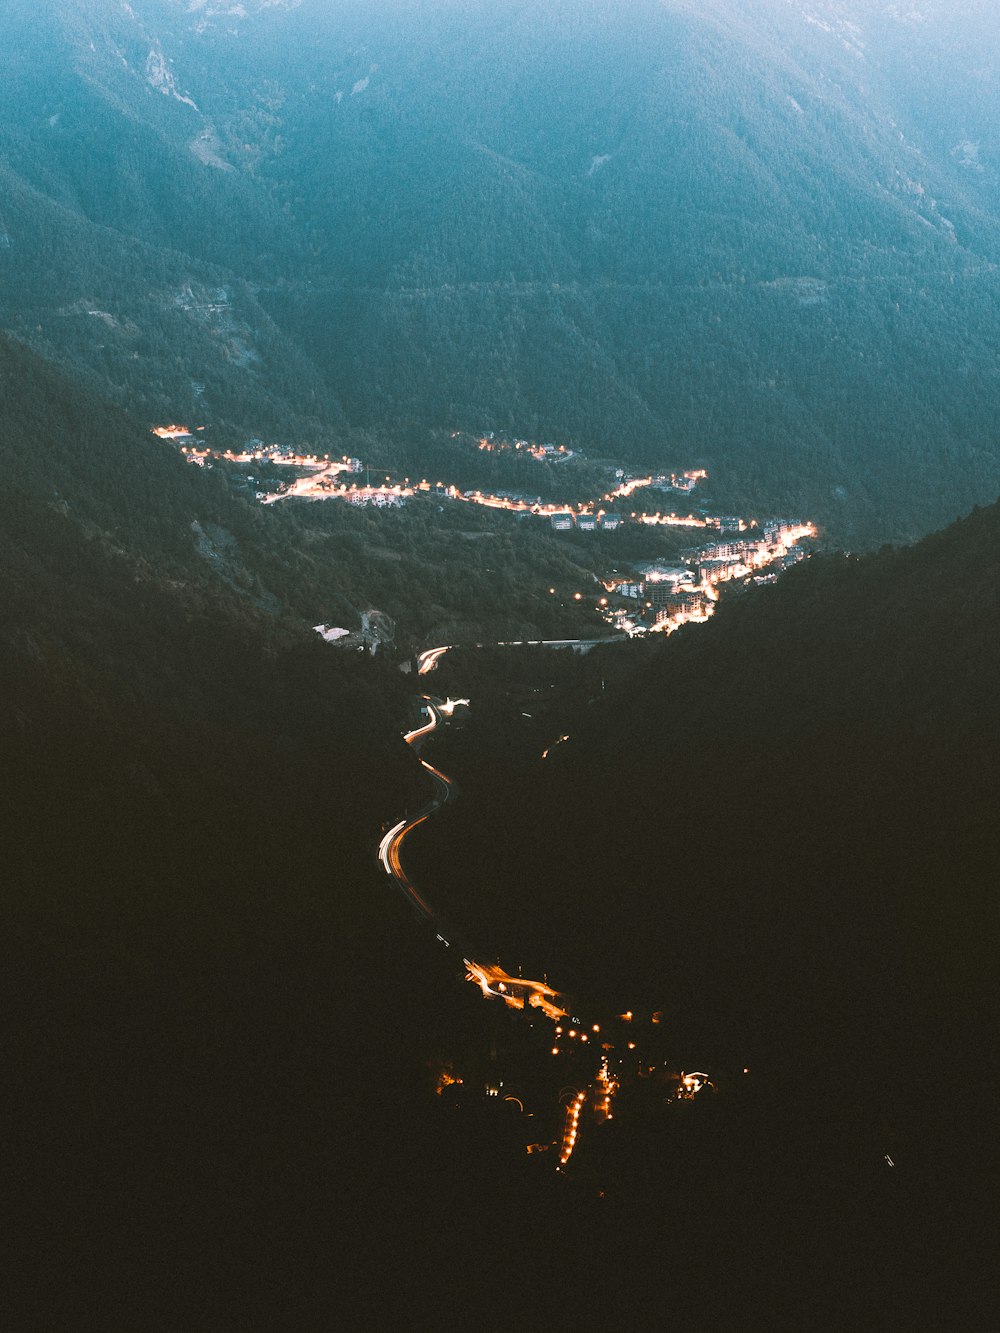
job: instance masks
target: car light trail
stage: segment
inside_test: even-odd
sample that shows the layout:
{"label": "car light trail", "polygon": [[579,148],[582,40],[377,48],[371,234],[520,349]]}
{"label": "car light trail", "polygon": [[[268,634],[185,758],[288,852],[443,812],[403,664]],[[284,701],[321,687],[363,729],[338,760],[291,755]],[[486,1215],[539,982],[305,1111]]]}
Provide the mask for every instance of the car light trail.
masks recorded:
{"label": "car light trail", "polygon": [[[502,999],[508,1007],[524,1010],[529,1007],[539,1010],[554,1022],[568,1015],[561,995],[547,983],[513,976],[496,966],[465,959],[468,980],[479,986],[485,997]],[[383,835],[377,854],[383,866],[414,906],[431,921],[436,920],[433,911],[409,879],[402,865],[400,851],[404,839],[450,799],[454,785],[449,777],[422,758],[420,764],[436,783],[437,793],[434,802],[415,818],[401,820]],[[424,709],[429,717],[426,723],[405,733],[404,740],[411,746],[438,727],[442,710],[451,713],[458,704],[468,705],[466,700],[449,701],[444,709],[425,695]],[[435,933],[443,944],[450,944],[440,932]]]}
{"label": "car light trail", "polygon": [[452,717],[456,707],[464,706],[466,707],[470,706],[470,699],[454,699],[448,698],[444,702],[437,705],[438,712],[448,717]]}
{"label": "car light trail", "polygon": [[394,874],[393,866],[390,860],[391,850],[394,846],[395,841],[406,827],[406,820],[404,819],[387,832],[381,842],[379,849],[379,858],[382,862],[388,875]]}
{"label": "car light trail", "polygon": [[569,1010],[562,1003],[563,997],[546,983],[512,976],[498,966],[480,963],[466,958],[467,980],[479,986],[485,997],[502,999],[509,1007],[522,1010],[528,1006],[540,1009],[546,1016],[555,1021],[566,1016]]}
{"label": "car light trail", "polygon": [[618,1081],[611,1075],[606,1055],[602,1062],[597,1078],[597,1094],[595,1104],[595,1112],[597,1116],[605,1121],[610,1121],[613,1117],[611,1107],[612,1100],[619,1087]]}
{"label": "car light trail", "polygon": [[[601,1045],[605,1052],[615,1049],[610,1042],[600,1042],[601,1024],[593,1023],[586,1032],[580,1018],[572,1014],[568,1000],[546,982],[514,976],[497,964],[484,963],[463,955],[467,981],[477,986],[485,998],[502,1001],[507,1007],[524,1013],[533,1008],[554,1023],[554,1042],[549,1049],[553,1058],[561,1055],[560,1037],[582,1045]],[[450,942],[437,927],[442,924],[406,874],[401,861],[401,848],[405,838],[447,802],[455,790],[452,779],[422,758],[420,764],[435,784],[435,798],[414,817],[400,820],[382,836],[377,855],[384,868],[413,906],[429,921],[440,943],[450,948]],[[572,1088],[559,1148],[558,1170],[566,1166],[575,1150],[581,1129],[581,1117],[587,1101],[591,1100],[595,1124],[605,1123],[613,1119],[612,1103],[621,1081],[611,1071],[608,1054],[594,1053],[600,1061],[593,1081],[587,1089]],[[405,741],[412,746],[439,727],[442,716],[449,716],[459,704],[467,706],[467,700],[442,702],[424,695],[422,709],[428,720],[404,734]],[[677,1099],[689,1100],[714,1086],[705,1072],[682,1072],[678,1078]],[[620,1021],[631,1022],[634,1016],[630,1010],[617,1016]],[[655,1012],[651,1019],[655,1023],[662,1021],[663,1013]],[[636,1051],[636,1042],[627,1042],[628,1051]],[[499,1089],[490,1088],[489,1095],[499,1096]],[[574,1026],[566,1030],[564,1020],[572,1022]],[[534,1150],[542,1151],[545,1145],[534,1145]],[[570,739],[563,735],[556,744]],[[507,1097],[522,1107],[519,1099]],[[431,650],[439,655],[447,649]]]}
{"label": "car light trail", "polygon": [[417,671],[418,675],[426,675],[436,668],[441,657],[450,650],[451,645],[444,645],[426,651],[420,654],[417,659],[418,666]]}
{"label": "car light trail", "polygon": [[579,1120],[586,1098],[586,1092],[579,1092],[567,1109],[559,1160],[559,1166],[564,1167],[568,1162],[574,1150],[579,1133]]}

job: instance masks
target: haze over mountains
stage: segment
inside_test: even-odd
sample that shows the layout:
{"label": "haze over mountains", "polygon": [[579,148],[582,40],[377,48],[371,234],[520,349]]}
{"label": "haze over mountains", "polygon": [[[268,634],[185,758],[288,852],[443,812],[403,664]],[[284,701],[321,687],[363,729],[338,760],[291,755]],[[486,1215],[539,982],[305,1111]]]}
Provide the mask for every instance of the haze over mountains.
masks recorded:
{"label": "haze over mountains", "polygon": [[997,407],[1000,265],[1000,146],[996,68],[1000,23],[990,6],[754,2],[418,6],[80,1],[39,8],[14,0],[0,86],[0,254],[4,328],[149,419],[195,416],[238,434],[276,432],[317,441],[357,425],[390,434],[415,426],[514,429],[651,461],[703,463],[761,506],[809,512],[837,538],[857,543],[921,534],[998,491]]}
{"label": "haze over mountains", "polygon": [[[502,1329],[595,1322],[661,1329],[671,1313],[704,1327],[993,1327],[991,1199],[997,1002],[996,818],[1000,717],[993,681],[999,624],[1000,20],[987,4],[557,0],[542,4],[300,0],[6,0],[0,87],[0,809],[5,1137],[16,1177],[5,1193],[30,1292],[10,1328],[443,1327],[474,1310]],[[711,622],[578,655],[544,648],[446,651],[432,676],[411,674],[416,647],[604,632],[582,592],[606,566],[680,551],[687,529],[573,530],[420,492],[397,510],[287,499],[264,507],[242,464],[191,467],[149,425],[203,421],[213,444],[259,436],[348,448],[376,466],[452,465],[457,486],[581,486],[626,462],[705,468],[708,512],[802,514],[852,546],[925,532],[985,499],[990,505],[909,548],[814,558],[771,587],[727,583]],[[462,936],[417,921],[374,855],[379,836],[427,809],[428,776],[401,738],[425,689],[472,702],[424,741],[462,793],[406,844],[406,869],[447,923],[582,1001],[634,1006],[661,1064],[639,1064],[610,1125],[587,1122],[568,1174],[552,1169],[565,1102],[597,1041],[562,1066],[532,1016],[465,984]],[[581,444],[587,456],[556,465],[480,451],[471,431],[489,429]],[[388,629],[373,655],[321,643],[312,626],[357,627],[375,614]],[[676,1104],[674,1066],[710,1070],[719,1093]]]}

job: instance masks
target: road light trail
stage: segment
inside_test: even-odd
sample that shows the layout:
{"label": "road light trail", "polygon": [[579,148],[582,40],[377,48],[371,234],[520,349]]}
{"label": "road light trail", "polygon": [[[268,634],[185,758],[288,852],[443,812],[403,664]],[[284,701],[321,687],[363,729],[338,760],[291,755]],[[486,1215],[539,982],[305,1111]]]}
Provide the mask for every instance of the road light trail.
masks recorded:
{"label": "road light trail", "polygon": [[[509,1008],[525,1013],[533,1009],[556,1024],[552,1057],[561,1056],[562,1021],[570,1016],[569,1000],[546,982],[514,976],[498,965],[477,961],[466,943],[445,923],[411,882],[402,864],[401,853],[405,839],[454,797],[457,790],[452,778],[421,757],[420,764],[434,783],[434,793],[428,804],[411,817],[404,817],[383,834],[377,854],[386,872],[418,914],[435,932],[436,938],[446,947],[456,944],[466,968],[466,981],[476,984],[485,998],[501,1000]],[[583,1089],[573,1089],[574,1097],[567,1110],[559,1147],[558,1170],[567,1167],[583,1128],[580,1121],[589,1100],[592,1112],[586,1123],[600,1126],[613,1119],[612,1102],[620,1086],[621,1073],[612,1073],[607,1055],[603,1054],[590,1085]],[[439,726],[443,715],[450,716],[452,710],[431,696],[422,696],[421,709],[427,720],[403,734],[406,742],[415,748]],[[690,1100],[714,1086],[707,1074],[697,1071],[680,1075],[677,1099]],[[594,1023],[588,1032],[583,1031],[578,1019],[574,1019],[566,1040],[579,1040],[584,1049],[593,1034],[595,1047],[601,1040],[601,1025]],[[633,1022],[631,1010],[617,1016],[621,1022]],[[614,1048],[609,1042],[602,1042],[604,1053]],[[629,1041],[628,1050],[635,1050],[636,1042]],[[446,649],[431,650],[440,656]],[[540,1145],[529,1145],[528,1153]]]}
{"label": "road light trail", "polygon": [[579,1132],[579,1120],[586,1098],[586,1092],[579,1092],[567,1109],[559,1160],[559,1166],[564,1167],[568,1162],[574,1150]]}
{"label": "road light trail", "polygon": [[[547,647],[555,649],[570,648],[585,653],[594,647],[611,643],[625,641],[629,636],[623,632],[599,637],[581,639],[571,638],[567,639],[502,641],[495,644],[486,644],[480,643],[463,645],[470,648],[496,647],[500,648],[519,647]],[[425,675],[436,669],[442,657],[458,645],[445,645],[426,650],[417,657],[417,675]]]}
{"label": "road light trail", "polygon": [[[456,790],[454,780],[422,758],[419,762],[434,782],[434,796],[429,804],[411,818],[403,818],[385,833],[379,845],[378,856],[386,872],[395,882],[407,899],[425,919],[444,929],[443,923],[409,878],[402,864],[401,851],[405,838],[454,797]],[[523,1010],[529,1007],[537,1009],[555,1022],[569,1014],[564,998],[548,983],[512,976],[498,966],[465,958],[468,980],[477,984],[485,997],[502,999],[509,1007]],[[421,710],[427,714],[427,721],[403,734],[407,744],[414,746],[437,729],[444,709],[428,696],[424,696]],[[443,943],[446,937],[438,932]]]}
{"label": "road light trail", "polygon": [[451,644],[430,649],[420,654],[417,659],[417,673],[424,676],[435,669],[441,657],[450,650]]}
{"label": "road light trail", "polygon": [[546,983],[513,976],[507,973],[497,965],[490,965],[464,959],[467,969],[467,979],[479,986],[484,996],[502,999],[509,1007],[522,1010],[528,1007],[537,1008],[553,1021],[568,1016],[569,1010],[565,1007],[564,998],[553,988]]}
{"label": "road light trail", "polygon": [[442,772],[425,760],[420,760],[421,764],[434,780],[441,804],[447,803],[453,797],[455,790],[455,783]]}
{"label": "road light trail", "polygon": [[388,874],[392,877],[408,899],[427,919],[434,920],[434,913],[407,876],[400,861],[400,848],[406,835],[421,824],[429,816],[425,814],[412,821],[402,821],[385,835],[379,848],[379,856]]}
{"label": "road light trail", "polygon": [[434,706],[428,702],[424,706],[422,710],[428,714],[428,720],[425,724],[405,733],[404,738],[407,744],[413,745],[418,740],[434,731],[438,725],[439,715]]}

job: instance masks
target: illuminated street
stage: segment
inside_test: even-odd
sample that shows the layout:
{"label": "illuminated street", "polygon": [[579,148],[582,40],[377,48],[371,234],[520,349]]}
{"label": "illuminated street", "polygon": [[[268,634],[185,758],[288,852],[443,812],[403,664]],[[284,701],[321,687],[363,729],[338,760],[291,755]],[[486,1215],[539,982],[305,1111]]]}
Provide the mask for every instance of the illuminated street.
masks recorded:
{"label": "illuminated street", "polygon": [[[467,981],[476,985],[485,999],[501,1001],[508,1012],[524,1016],[530,1022],[521,1042],[546,1052],[552,1063],[553,1096],[565,1069],[572,1068],[580,1082],[566,1108],[559,1137],[550,1144],[535,1142],[525,1146],[529,1155],[558,1147],[557,1169],[567,1168],[581,1138],[613,1120],[613,1101],[632,1070],[644,1078],[664,1067],[661,1059],[650,1063],[631,1036],[641,1035],[632,1010],[610,1015],[605,1022],[582,1021],[573,1012],[578,1003],[546,982],[514,975],[499,965],[475,958],[468,945],[459,943],[454,933],[410,879],[401,859],[404,843],[410,835],[456,795],[455,783],[444,773],[422,757],[418,760],[433,783],[433,798],[412,817],[404,818],[384,833],[377,853],[386,872],[421,919],[431,926],[439,943],[448,948],[458,943]],[[420,722],[403,734],[405,742],[417,750],[465,700],[441,700],[425,695],[420,698]],[[665,1102],[690,1100],[715,1086],[706,1073],[683,1073],[667,1077],[675,1091]],[[438,1092],[464,1082],[451,1072],[438,1080]],[[532,1020],[537,1017],[553,1024],[552,1030],[535,1036]],[[435,663],[445,648],[426,653],[423,660]],[[660,1026],[661,1016],[657,1011],[649,1019],[653,1031]],[[521,1098],[508,1094],[507,1099],[525,1107]],[[497,1095],[492,1084],[486,1095]]]}

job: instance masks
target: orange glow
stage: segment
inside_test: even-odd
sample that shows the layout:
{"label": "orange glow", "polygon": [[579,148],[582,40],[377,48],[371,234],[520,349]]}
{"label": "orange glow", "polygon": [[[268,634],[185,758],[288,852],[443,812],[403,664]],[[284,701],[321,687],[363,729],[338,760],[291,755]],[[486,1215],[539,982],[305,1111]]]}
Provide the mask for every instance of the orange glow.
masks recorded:
{"label": "orange glow", "polygon": [[677,1094],[680,1100],[692,1100],[700,1093],[706,1090],[716,1091],[714,1085],[706,1074],[699,1071],[688,1073],[682,1071]]}
{"label": "orange glow", "polygon": [[435,1091],[438,1096],[442,1095],[445,1088],[452,1086],[462,1085],[463,1081],[460,1076],[456,1076],[450,1063],[441,1068],[438,1073],[435,1083]]}
{"label": "orange glow", "polygon": [[[555,1023],[569,1015],[562,996],[545,982],[509,975],[501,967],[465,958],[466,979],[479,987],[485,997],[502,999],[507,1006],[524,1011],[530,1007],[538,1010]],[[437,799],[411,819],[402,819],[385,833],[379,846],[378,855],[385,869],[416,908],[432,921],[435,914],[409,879],[402,865],[400,851],[405,838],[428,819],[450,797],[452,785],[449,777],[424,760],[420,763],[434,780],[438,790]],[[450,714],[457,705],[468,704],[466,700],[449,700],[443,705],[435,705],[428,696],[423,696],[422,711],[428,716],[425,723],[405,733],[404,740],[412,746],[439,726],[442,713]],[[444,648],[429,651],[425,658],[444,652]],[[449,942],[438,933],[438,937],[446,946]],[[559,1054],[556,1046],[552,1054]]]}
{"label": "orange glow", "polygon": [[528,1006],[539,1009],[549,1018],[555,1021],[566,1016],[569,1010],[562,1004],[562,997],[553,988],[542,982],[512,976],[504,972],[500,967],[464,959],[467,970],[466,979],[479,986],[485,998],[501,998],[509,1007],[521,1010]]}
{"label": "orange glow", "polygon": [[450,644],[427,650],[419,655],[417,659],[418,665],[418,674],[423,675],[427,674],[436,668],[441,657],[450,650]]}
{"label": "orange glow", "polygon": [[563,1134],[559,1163],[560,1166],[565,1166],[572,1154],[575,1147],[579,1131],[579,1118],[587,1095],[581,1091],[570,1104],[567,1111]]}
{"label": "orange glow", "polygon": [[619,1087],[618,1081],[610,1074],[606,1056],[598,1072],[595,1105],[595,1113],[600,1120],[609,1121],[613,1118],[611,1108],[612,1100]]}

